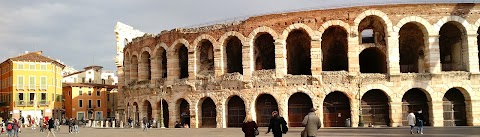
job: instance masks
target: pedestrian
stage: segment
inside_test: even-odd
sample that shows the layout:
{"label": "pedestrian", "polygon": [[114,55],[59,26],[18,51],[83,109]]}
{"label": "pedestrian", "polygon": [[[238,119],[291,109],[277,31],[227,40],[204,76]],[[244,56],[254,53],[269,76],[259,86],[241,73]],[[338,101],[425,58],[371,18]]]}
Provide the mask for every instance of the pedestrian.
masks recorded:
{"label": "pedestrian", "polygon": [[258,127],[255,121],[252,120],[252,116],[249,114],[247,114],[243,122],[242,127],[242,131],[244,132],[245,136],[246,137],[254,137],[258,135],[259,135]]}
{"label": "pedestrian", "polygon": [[133,121],[132,117],[129,117],[128,122],[128,123],[131,129],[132,127],[133,129],[132,121],[133,123]]}
{"label": "pedestrian", "polygon": [[143,131],[149,130],[148,129],[148,119],[145,117],[144,116],[142,120],[143,124]]}
{"label": "pedestrian", "polygon": [[21,133],[21,128],[24,126],[25,120],[23,116],[20,116],[19,120],[18,121],[19,125],[18,132]]}
{"label": "pedestrian", "polygon": [[18,137],[19,130],[20,128],[19,123],[15,118],[13,121],[13,128],[12,126],[13,130],[13,135],[14,137]]}
{"label": "pedestrian", "polygon": [[320,129],[321,125],[322,125],[320,119],[316,114],[315,112],[316,110],[315,108],[311,108],[309,113],[305,116],[302,122],[302,125],[306,127],[305,128],[301,133],[302,137],[315,137],[317,134],[317,130]]}
{"label": "pedestrian", "polygon": [[175,128],[182,128],[182,124],[180,123],[178,122],[180,121],[176,121],[175,124]]}
{"label": "pedestrian", "polygon": [[7,124],[6,123],[7,127],[6,125],[7,129],[7,133],[8,137],[12,137],[13,123],[10,121],[6,122]]}
{"label": "pedestrian", "polygon": [[55,119],[55,131],[58,132],[59,132],[61,124],[60,125],[60,121],[57,117],[57,119]]}
{"label": "pedestrian", "polygon": [[31,118],[30,122],[31,120],[32,130],[35,130],[36,129],[36,125],[35,121],[36,123],[35,118]]}
{"label": "pedestrian", "polygon": [[414,115],[413,111],[409,111],[409,113],[407,117],[408,125],[410,125],[410,133],[413,134],[413,130],[415,126],[415,119],[416,121],[415,114]]}
{"label": "pedestrian", "polygon": [[71,119],[66,120],[66,122],[69,128],[68,129],[69,134],[71,134],[73,131],[73,119],[69,118]]}
{"label": "pedestrian", "polygon": [[274,136],[275,137],[282,137],[282,134],[286,134],[288,131],[288,127],[286,126],[286,122],[283,117],[280,117],[277,110],[272,112],[272,117],[269,121],[269,124],[267,132],[264,134],[268,134],[271,129]]}
{"label": "pedestrian", "polygon": [[79,127],[78,129],[79,125],[79,119],[78,121],[75,117],[73,120],[73,124],[75,124],[73,126],[74,132],[78,134],[79,132]]}
{"label": "pedestrian", "polygon": [[49,137],[51,133],[53,136],[54,137],[55,137],[54,131],[55,125],[54,127],[55,124],[55,122],[52,117],[51,119],[49,119],[47,123],[48,123],[48,132],[47,137]]}
{"label": "pedestrian", "polygon": [[45,122],[43,118],[40,118],[39,127],[40,125],[40,132],[43,133],[44,131],[45,126]]}
{"label": "pedestrian", "polygon": [[421,109],[415,114],[416,122],[416,123],[418,127],[417,128],[417,134],[423,134],[423,127],[425,120],[424,122],[424,117],[422,113],[422,109]]}

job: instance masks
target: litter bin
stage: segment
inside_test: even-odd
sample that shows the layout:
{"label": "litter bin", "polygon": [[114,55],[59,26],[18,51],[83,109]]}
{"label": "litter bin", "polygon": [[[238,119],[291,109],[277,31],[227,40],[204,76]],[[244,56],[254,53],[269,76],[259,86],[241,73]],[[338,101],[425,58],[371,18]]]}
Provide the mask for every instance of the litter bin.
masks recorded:
{"label": "litter bin", "polygon": [[351,127],[350,117],[349,119],[348,117],[345,121],[345,127]]}

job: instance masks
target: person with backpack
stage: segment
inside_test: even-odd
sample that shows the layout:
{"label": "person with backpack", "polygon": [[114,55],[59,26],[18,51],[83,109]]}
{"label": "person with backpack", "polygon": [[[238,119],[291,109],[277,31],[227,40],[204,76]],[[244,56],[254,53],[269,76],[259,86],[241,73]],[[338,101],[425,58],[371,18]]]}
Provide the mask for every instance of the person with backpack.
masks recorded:
{"label": "person with backpack", "polygon": [[7,133],[8,137],[12,137],[13,123],[10,121],[8,121],[7,124],[6,128],[7,126]]}
{"label": "person with backpack", "polygon": [[275,137],[282,137],[282,134],[286,134],[288,132],[288,128],[284,119],[284,118],[279,116],[278,111],[273,111],[272,114],[272,118],[270,120],[267,132],[264,134],[268,134],[271,129],[274,136]]}

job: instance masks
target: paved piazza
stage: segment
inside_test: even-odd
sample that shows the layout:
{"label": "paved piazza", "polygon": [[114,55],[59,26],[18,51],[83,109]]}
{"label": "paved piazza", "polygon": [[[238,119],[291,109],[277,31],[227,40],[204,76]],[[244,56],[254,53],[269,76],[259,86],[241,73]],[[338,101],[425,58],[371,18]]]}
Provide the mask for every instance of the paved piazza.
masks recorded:
{"label": "paved piazza", "polygon": [[[105,128],[101,129],[85,128],[80,128],[80,134],[68,134],[64,127],[61,132],[55,134],[58,137],[133,137],[131,136],[140,137],[237,137],[244,136],[240,128],[226,128],[228,129],[212,128],[186,129],[174,129],[170,128],[164,129],[151,129],[144,133],[141,129],[109,129]],[[346,136],[367,137],[375,136],[378,137],[393,136],[397,137],[410,136],[419,136],[458,137],[472,137],[480,135],[480,127],[438,127],[434,128],[430,127],[425,128],[425,134],[421,135],[417,134],[413,135],[409,134],[408,129],[409,128],[404,127],[400,128],[325,128],[319,130],[319,136],[333,136],[342,137]],[[30,129],[24,129],[20,137],[41,137],[42,134],[46,137],[46,133],[38,133],[38,129],[34,131]],[[289,132],[283,137],[298,137],[302,129],[303,128],[291,128]],[[265,135],[266,128],[260,128],[261,135],[258,137],[271,137],[271,134]]]}

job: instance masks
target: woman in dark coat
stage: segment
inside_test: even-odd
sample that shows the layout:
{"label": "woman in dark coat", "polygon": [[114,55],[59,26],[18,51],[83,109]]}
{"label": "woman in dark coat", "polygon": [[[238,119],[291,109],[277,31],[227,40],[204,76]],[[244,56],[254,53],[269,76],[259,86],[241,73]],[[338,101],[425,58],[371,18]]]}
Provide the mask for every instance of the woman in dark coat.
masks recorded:
{"label": "woman in dark coat", "polygon": [[255,121],[253,121],[251,115],[247,115],[245,118],[245,119],[242,125],[242,130],[245,134],[245,137],[256,137],[255,132],[258,128],[258,127]]}

